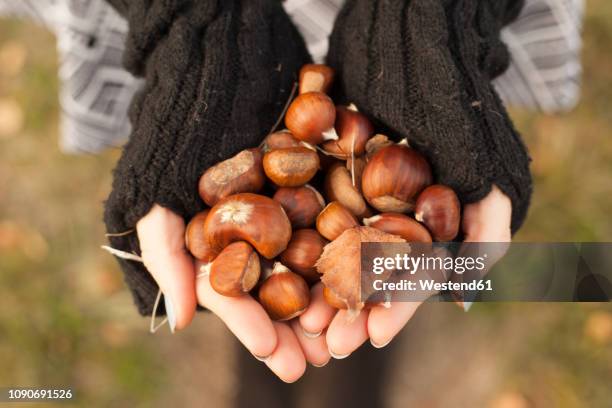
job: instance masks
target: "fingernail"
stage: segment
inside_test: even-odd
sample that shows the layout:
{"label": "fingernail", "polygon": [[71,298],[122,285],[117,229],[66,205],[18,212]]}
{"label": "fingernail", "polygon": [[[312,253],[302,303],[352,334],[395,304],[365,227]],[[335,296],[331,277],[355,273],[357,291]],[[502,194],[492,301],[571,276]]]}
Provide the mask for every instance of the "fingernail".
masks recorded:
{"label": "fingernail", "polygon": [[312,366],[318,368],[320,368],[326,366],[329,362],[329,360],[324,363],[319,365],[320,364],[311,363]]}
{"label": "fingernail", "polygon": [[385,343],[381,345],[380,345],[376,343],[371,339],[370,338],[370,342],[372,346],[378,349],[384,348],[386,346],[393,340],[391,339]]}
{"label": "fingernail", "polygon": [[320,331],[316,333],[312,333],[307,331],[303,328],[302,329],[303,333],[305,336],[306,337],[312,339],[318,338],[322,333],[322,331]]}
{"label": "fingernail", "polygon": [[261,362],[266,362],[269,358],[269,356],[263,357],[258,356],[254,354],[251,354],[255,357],[254,358]]}
{"label": "fingernail", "polygon": [[164,295],[164,299],[166,314],[171,332],[174,333],[176,328],[176,316],[174,307],[171,300],[169,296]]}
{"label": "fingernail", "polygon": [[344,355],[340,354],[336,354],[330,350],[328,348],[329,353],[333,358],[338,360],[347,358],[351,353],[345,354]]}

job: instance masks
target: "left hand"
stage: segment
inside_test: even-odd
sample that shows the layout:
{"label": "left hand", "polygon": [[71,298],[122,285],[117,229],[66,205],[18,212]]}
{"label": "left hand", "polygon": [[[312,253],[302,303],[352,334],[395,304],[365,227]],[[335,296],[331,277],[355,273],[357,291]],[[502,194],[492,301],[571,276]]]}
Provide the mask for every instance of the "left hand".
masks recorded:
{"label": "left hand", "polygon": [[142,259],[147,269],[163,292],[169,324],[172,331],[182,329],[189,325],[195,314],[196,302],[218,316],[249,351],[268,366],[272,372],[285,382],[293,382],[300,378],[304,372],[307,361],[315,365],[323,365],[330,359],[324,338],[312,339],[305,337],[301,330],[292,330],[298,322],[272,322],[260,304],[249,295],[235,298],[223,296],[213,290],[207,275],[195,277],[201,266],[198,261],[194,262],[187,250],[184,241],[185,224],[182,217],[158,205],[154,205],[150,212],[137,223],[137,231],[140,242]]}
{"label": "left hand", "polygon": [[[329,352],[332,357],[339,359],[347,357],[369,339],[372,345],[377,348],[381,348],[390,343],[411,318],[422,302],[392,302],[391,307],[375,306],[367,310],[362,310],[358,317],[350,323],[347,319],[347,312],[343,310],[338,311],[327,304],[322,297],[322,283],[312,288],[312,298],[311,303],[307,311],[299,317],[299,325],[294,325],[294,330],[305,332],[310,339],[317,338],[326,330],[325,338]],[[495,184],[490,193],[482,200],[464,207],[462,222],[462,227],[466,242],[510,242],[511,238],[510,226],[512,211],[511,201]]]}

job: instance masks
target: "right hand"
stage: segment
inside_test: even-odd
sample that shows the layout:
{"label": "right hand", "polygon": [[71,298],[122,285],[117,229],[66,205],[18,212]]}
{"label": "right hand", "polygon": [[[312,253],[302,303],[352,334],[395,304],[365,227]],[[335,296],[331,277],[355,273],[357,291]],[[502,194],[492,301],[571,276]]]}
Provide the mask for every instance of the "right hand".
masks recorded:
{"label": "right hand", "polygon": [[[348,321],[346,310],[337,311],[326,303],[322,295],[323,287],[321,282],[313,287],[311,304],[306,312],[300,316],[299,320],[302,327],[309,332],[326,332],[326,339],[331,355],[337,358],[346,358],[369,339],[374,347],[381,348],[390,343],[412,317],[422,302],[392,302],[391,307],[375,306],[368,310],[362,310],[354,320]],[[509,198],[494,184],[490,192],[482,201],[465,205],[462,223],[466,242],[510,243],[511,237],[512,205]],[[497,251],[491,255],[487,261],[487,267],[482,276],[498,261],[503,257],[508,246],[494,246]]]}

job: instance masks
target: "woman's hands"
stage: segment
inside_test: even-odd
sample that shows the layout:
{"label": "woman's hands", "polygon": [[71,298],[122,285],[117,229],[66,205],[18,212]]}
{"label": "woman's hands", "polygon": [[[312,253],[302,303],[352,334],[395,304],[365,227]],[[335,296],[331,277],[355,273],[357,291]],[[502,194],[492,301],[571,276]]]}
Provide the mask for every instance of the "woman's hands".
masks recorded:
{"label": "woman's hands", "polygon": [[[374,347],[381,348],[387,345],[399,332],[406,325],[422,302],[392,302],[391,307],[375,306],[368,310],[362,310],[357,318],[351,322],[347,321],[347,311],[337,311],[330,306],[326,304],[322,296],[322,284],[317,284],[312,290],[311,304],[306,312],[299,317],[299,323],[306,332],[319,333],[326,331],[325,337],[331,356],[338,359],[347,357],[368,339]],[[494,186],[491,191],[482,201],[464,206],[462,225],[466,242],[510,242],[511,238],[510,227],[512,212],[511,200],[501,192],[498,187]],[[504,253],[500,253],[495,257],[499,259]],[[489,266],[493,263],[490,259]]]}
{"label": "woman's hands", "polygon": [[465,237],[466,242],[511,242],[511,229],[512,205],[510,200],[497,186],[493,185],[490,193],[485,198],[478,202],[471,204],[465,206],[463,210],[462,227]]}
{"label": "woman's hands", "polygon": [[188,254],[185,244],[185,224],[183,219],[170,210],[159,205],[155,204],[146,216],[137,223],[136,230],[140,242],[141,254],[144,264],[158,285],[164,295],[165,307],[169,325],[172,332],[178,329],[182,329],[189,325],[194,316],[196,308],[195,277],[195,269],[192,257]]}
{"label": "woman's hands", "polygon": [[324,337],[312,338],[305,335],[297,322],[272,322],[260,304],[250,296],[235,298],[222,296],[212,289],[207,275],[201,275],[196,278],[201,265],[188,254],[184,243],[185,224],[182,218],[171,211],[158,205],[154,205],[150,212],[137,223],[137,232],[141,247],[141,256],[147,269],[153,277],[164,295],[167,316],[170,327],[173,332],[187,327],[193,318],[196,310],[196,302],[217,315],[252,354],[267,365],[278,377],[287,382],[293,382],[300,378],[305,370],[307,361],[314,365],[322,366],[330,359]]}
{"label": "woman's hands", "polygon": [[[266,364],[282,381],[293,382],[300,378],[306,369],[306,361],[314,366],[324,366],[332,357],[339,359],[347,357],[369,339],[374,347],[381,348],[387,345],[411,319],[422,302],[393,302],[391,307],[377,306],[362,311],[357,318],[349,322],[346,311],[338,311],[327,304],[323,297],[323,286],[320,282],[311,289],[311,304],[304,314],[290,322],[272,322],[260,304],[250,296],[235,298],[222,296],[212,289],[207,275],[196,276],[200,268],[187,252],[184,242],[185,225],[182,218],[165,208],[157,205],[137,224],[137,232],[141,245],[143,261],[164,294],[169,323],[172,331],[184,328],[189,325],[195,313],[196,302],[216,314],[251,353]],[[479,202],[465,206],[463,214],[463,230],[468,242],[510,242],[511,201],[494,185],[491,192]]]}

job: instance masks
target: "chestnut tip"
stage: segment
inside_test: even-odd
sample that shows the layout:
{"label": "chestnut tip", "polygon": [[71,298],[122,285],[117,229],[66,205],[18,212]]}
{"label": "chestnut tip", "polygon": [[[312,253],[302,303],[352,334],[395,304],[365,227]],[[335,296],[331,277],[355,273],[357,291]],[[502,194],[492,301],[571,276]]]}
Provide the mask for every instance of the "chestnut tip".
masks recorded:
{"label": "chestnut tip", "polygon": [[375,223],[381,219],[381,215],[379,214],[378,214],[371,217],[362,219],[362,222],[364,226],[370,226]]}
{"label": "chestnut tip", "polygon": [[339,137],[335,129],[333,127],[329,129],[323,132],[322,131],[323,140],[327,141],[332,140],[339,140]]}

